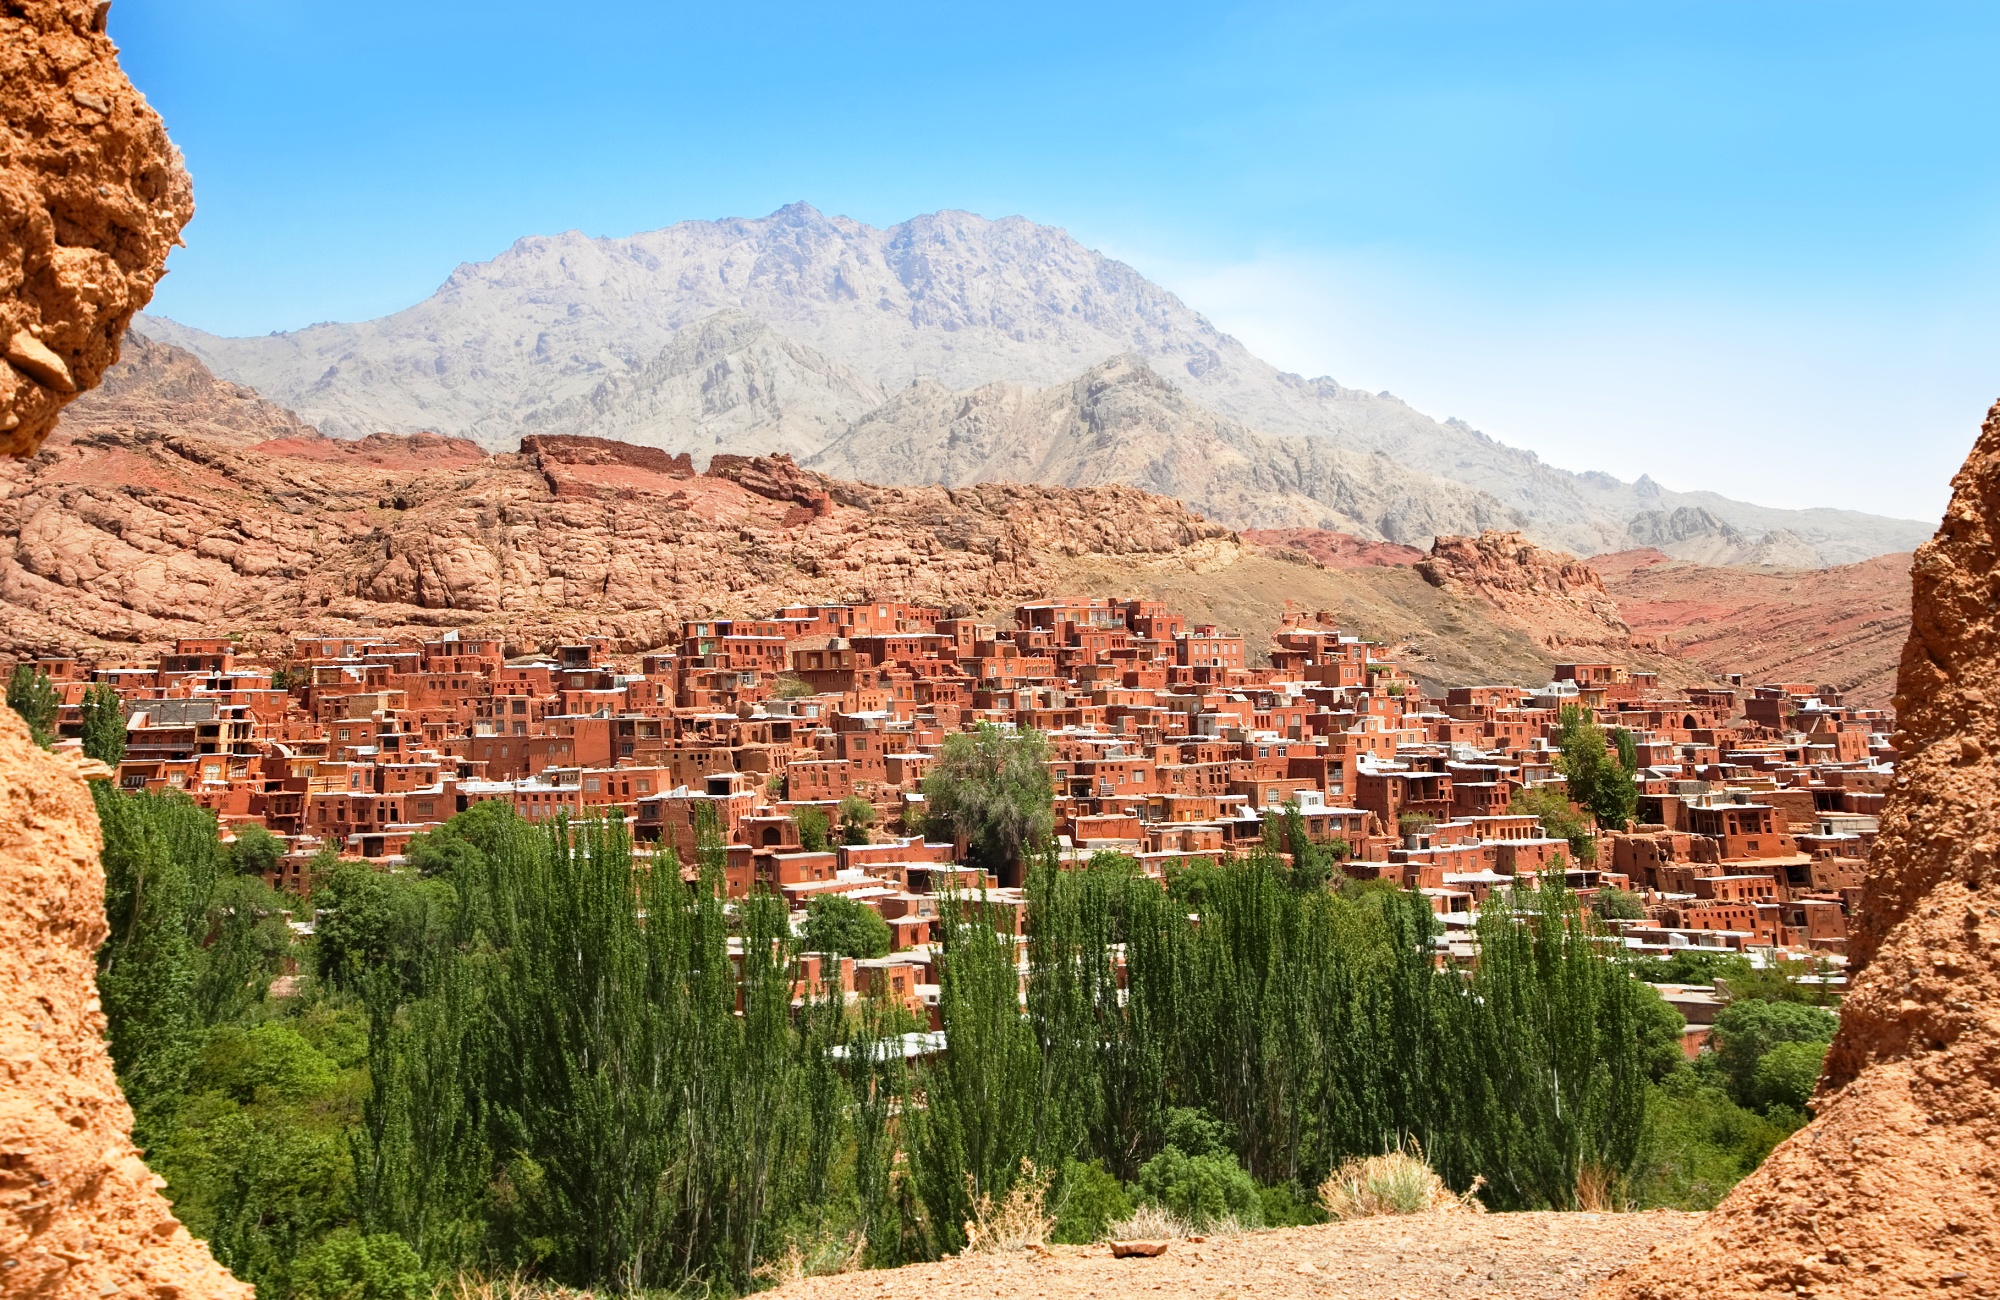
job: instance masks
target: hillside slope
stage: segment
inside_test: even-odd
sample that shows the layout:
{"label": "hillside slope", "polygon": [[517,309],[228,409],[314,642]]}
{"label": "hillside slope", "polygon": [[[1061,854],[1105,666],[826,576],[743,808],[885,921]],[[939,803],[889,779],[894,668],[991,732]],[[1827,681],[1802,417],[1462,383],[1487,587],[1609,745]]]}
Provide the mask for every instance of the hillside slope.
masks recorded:
{"label": "hillside slope", "polygon": [[[679,620],[699,613],[760,614],[792,601],[904,596],[996,615],[1022,600],[1058,594],[1142,595],[1169,601],[1196,619],[1238,629],[1260,648],[1284,618],[1326,613],[1346,631],[1393,645],[1429,685],[1541,684],[1562,659],[1618,658],[1688,683],[1735,670],[1763,679],[1831,677],[1867,703],[1882,702],[1874,661],[1908,618],[1896,557],[1823,574],[1703,567],[1643,551],[1585,563],[1503,533],[1440,539],[1428,554],[1308,528],[1240,536],[1167,498],[1123,486],[871,486],[775,460],[722,456],[698,476],[688,458],[620,442],[533,434],[524,452],[493,456],[469,441],[426,435],[331,439],[173,347],[134,338],[100,391],[77,401],[38,458],[1,468],[0,649],[32,651],[163,644],[175,637],[231,631],[267,644],[304,630],[494,628],[520,647],[601,631],[630,648],[659,644]],[[1113,439],[1121,403],[1218,423],[1201,409],[1183,410],[1146,367],[1118,363],[1089,409]]]}
{"label": "hillside slope", "polygon": [[[659,399],[647,373],[660,368],[678,333],[724,311],[744,313],[784,338],[892,391],[924,379],[956,392],[998,382],[1041,388],[1063,385],[1108,358],[1134,353],[1200,406],[1264,435],[1318,438],[1358,458],[1370,495],[1438,500],[1436,532],[1471,533],[1490,526],[1523,527],[1541,542],[1583,555],[1640,544],[1627,534],[1640,516],[1703,508],[1753,545],[1769,531],[1786,530],[1825,564],[1914,546],[1925,527],[1847,511],[1784,511],[1555,468],[1455,420],[1438,422],[1392,397],[1280,372],[1134,269],[1078,244],[1063,231],[1015,217],[994,221],[947,210],[879,229],[797,203],[757,220],[690,221],[616,240],[571,233],[524,238],[490,262],[461,265],[431,298],[385,318],[252,338],[221,339],[161,318],[144,318],[143,331],[194,351],[222,376],[251,386],[333,435],[434,430],[504,451],[534,431],[608,432],[672,447],[695,435],[658,417],[670,409],[706,419],[699,404]],[[763,389],[763,403],[744,402],[727,451],[773,448],[772,422],[784,423],[785,395]],[[1466,511],[1438,491],[1439,479],[1458,486],[1457,501],[1485,498],[1481,512]],[[825,388],[806,383],[808,406],[826,412]],[[616,409],[629,388],[643,413]],[[603,427],[555,426],[587,414]]]}
{"label": "hillside slope", "polygon": [[595,440],[494,457],[463,440],[382,435],[350,443],[310,436],[235,447],[193,434],[90,433],[68,440],[59,433],[32,463],[1,466],[0,527],[17,540],[0,559],[0,644],[10,649],[74,649],[111,642],[158,645],[175,637],[233,632],[253,644],[276,645],[295,632],[459,628],[490,629],[518,649],[603,634],[631,649],[661,644],[686,616],[761,614],[785,603],[886,597],[999,606],[1049,591],[1059,557],[1115,557],[1137,569],[1225,563],[1240,547],[1233,534],[1168,500],[1123,487],[1075,491],[1034,487],[875,489],[805,474],[785,460],[743,459],[710,476],[660,466],[661,453]]}
{"label": "hillside slope", "polygon": [[1513,517],[1489,497],[1442,480],[1421,493],[1374,458],[1348,450],[1322,438],[1264,435],[1205,409],[1158,375],[1142,358],[1127,354],[1100,363],[1070,383],[1037,389],[999,382],[958,394],[932,381],[919,380],[849,427],[806,463],[832,474],[881,482],[960,486],[997,480],[1072,486],[1127,483],[1177,497],[1208,515],[1240,527],[1310,525],[1400,540],[1428,538],[1465,519],[1482,528],[1505,525]]}
{"label": "hillside slope", "polygon": [[[1125,487],[879,487],[823,476],[782,459],[719,458],[700,476],[686,458],[614,441],[534,435],[523,453],[493,456],[468,441],[425,435],[330,439],[167,345],[137,342],[100,392],[78,403],[41,457],[0,469],[0,524],[14,540],[0,555],[0,649],[34,651],[157,646],[177,637],[231,632],[268,647],[297,632],[490,627],[519,647],[603,632],[630,648],[660,644],[678,620],[701,613],[763,613],[786,603],[883,595],[1002,614],[1024,599],[1067,593],[1158,595],[1199,618],[1240,629],[1260,648],[1285,615],[1329,610],[1348,631],[1401,645],[1431,683],[1545,682],[1565,634],[1541,637],[1476,592],[1440,590],[1409,567],[1324,568],[1305,551],[1402,556],[1337,534],[1285,534],[1284,546],[1254,546],[1169,499]],[[1585,619],[1573,631],[1585,639],[1603,630]],[[1545,619],[1561,634],[1563,609]]]}
{"label": "hillside slope", "polygon": [[1910,628],[1910,554],[1883,555],[1860,563],[1824,569],[1724,568],[1677,562],[1654,550],[1595,557],[1591,561],[1635,636],[1656,642],[1665,653],[1715,672],[1742,672],[1752,680],[1835,685],[1854,703],[1885,707],[1893,694],[1897,663]]}

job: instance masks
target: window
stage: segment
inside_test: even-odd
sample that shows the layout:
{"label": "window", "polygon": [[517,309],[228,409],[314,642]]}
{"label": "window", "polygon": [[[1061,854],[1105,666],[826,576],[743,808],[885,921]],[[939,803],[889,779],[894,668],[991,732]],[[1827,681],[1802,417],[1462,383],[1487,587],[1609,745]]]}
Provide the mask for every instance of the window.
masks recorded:
{"label": "window", "polygon": [[584,785],[585,792],[596,793],[600,791],[600,782],[599,778],[593,777],[585,778]]}
{"label": "window", "polygon": [[637,781],[637,789],[642,793],[648,793],[651,789],[651,783],[649,778],[641,777]]}

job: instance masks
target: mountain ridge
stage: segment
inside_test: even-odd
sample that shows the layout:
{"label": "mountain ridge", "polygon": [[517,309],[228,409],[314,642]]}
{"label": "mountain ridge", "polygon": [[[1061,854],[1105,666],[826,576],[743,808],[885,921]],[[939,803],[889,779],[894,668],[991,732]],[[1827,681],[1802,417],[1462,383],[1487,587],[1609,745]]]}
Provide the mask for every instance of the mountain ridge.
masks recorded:
{"label": "mountain ridge", "polygon": [[[1648,510],[1703,507],[1754,545],[1766,532],[1787,528],[1825,564],[1913,546],[1927,527],[1848,511],[1790,512],[1557,468],[1457,421],[1437,422],[1394,398],[1279,371],[1138,270],[1080,245],[1064,231],[1014,216],[993,220],[947,209],[881,229],[794,203],[766,217],[686,222],[613,240],[573,233],[523,237],[491,261],[462,263],[431,297],[389,317],[248,339],[223,339],[153,316],[140,329],[197,353],[222,377],[251,386],[335,436],[428,430],[471,438],[494,450],[580,414],[603,385],[644,371],[689,327],[723,310],[744,313],[792,343],[892,392],[924,378],[957,392],[1000,381],[1040,389],[1066,384],[1111,357],[1133,353],[1200,406],[1260,434],[1328,442],[1369,467],[1363,494],[1432,500],[1435,532],[1470,533],[1491,526],[1522,527],[1542,542],[1585,555],[1630,546],[1629,521]],[[732,429],[744,447],[774,446],[770,423]],[[599,409],[612,428],[644,424]],[[1380,534],[1384,540],[1425,543],[1427,536]],[[651,437],[693,438],[684,428]]]}

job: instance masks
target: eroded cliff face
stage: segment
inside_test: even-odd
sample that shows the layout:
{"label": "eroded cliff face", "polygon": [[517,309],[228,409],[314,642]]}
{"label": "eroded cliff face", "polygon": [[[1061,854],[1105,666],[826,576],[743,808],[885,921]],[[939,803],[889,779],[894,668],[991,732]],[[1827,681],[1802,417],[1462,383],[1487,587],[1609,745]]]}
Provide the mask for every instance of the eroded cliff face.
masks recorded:
{"label": "eroded cliff face", "polygon": [[1899,772],[1871,861],[1852,957],[1857,969],[1814,1106],[1815,1120],[1779,1147],[1692,1235],[1606,1284],[1599,1300],[1713,1300],[1779,1294],[1835,1296],[2000,1295],[2000,868],[2000,447],[2000,406],[1995,407],[1954,486],[1954,498],[1935,539],[1918,550],[1912,570],[1913,622],[1898,674]]}
{"label": "eroded cliff face", "polygon": [[113,1074],[96,993],[94,955],[106,932],[96,816],[78,764],[37,749],[16,714],[0,708],[0,1271],[0,1293],[57,1300],[106,1300],[113,1296],[176,1300],[247,1300],[251,1288],[232,1279],[175,1219],[129,1136],[133,1117]]}
{"label": "eroded cliff face", "polygon": [[109,0],[16,0],[0,9],[0,454],[31,455],[48,435],[65,403],[94,385],[116,359],[127,322],[146,303],[193,208],[190,183],[158,117],[121,71],[105,27]]}
{"label": "eroded cliff face", "polygon": [[[132,1115],[115,1079],[95,987],[95,953],[106,933],[97,821],[80,764],[37,749],[17,714],[0,708],[0,1293],[82,1300],[145,1296],[158,1300],[247,1300],[251,1289],[233,1279],[177,1221],[130,1137]],[[0,456],[30,456],[42,445],[64,404],[95,385],[115,359],[127,320],[147,301],[192,206],[189,183],[158,119],[119,69],[105,26],[109,0],[16,0],[0,8]]]}

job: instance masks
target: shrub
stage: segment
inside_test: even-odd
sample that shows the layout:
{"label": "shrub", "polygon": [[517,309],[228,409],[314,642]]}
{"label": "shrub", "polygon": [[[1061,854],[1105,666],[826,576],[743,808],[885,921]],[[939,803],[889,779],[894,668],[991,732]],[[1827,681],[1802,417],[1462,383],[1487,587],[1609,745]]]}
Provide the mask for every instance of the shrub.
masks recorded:
{"label": "shrub", "polygon": [[1141,1167],[1138,1181],[1141,1202],[1158,1206],[1198,1229],[1231,1219],[1243,1227],[1260,1227],[1262,1205],[1258,1185],[1234,1159],[1224,1155],[1189,1155],[1171,1144]]}
{"label": "shrub", "polygon": [[1135,1209],[1131,1196],[1120,1182],[1097,1160],[1086,1162],[1071,1160],[1065,1162],[1051,1240],[1066,1244],[1086,1244],[1105,1239],[1114,1224],[1129,1218]]}
{"label": "shrub", "polygon": [[1159,1205],[1139,1205],[1131,1214],[1109,1225],[1106,1235],[1115,1240],[1175,1240],[1187,1238],[1191,1231],[1189,1223]]}
{"label": "shrub", "polygon": [[1378,1216],[1440,1212],[1483,1212],[1484,1207],[1474,1195],[1479,1184],[1464,1194],[1454,1193],[1423,1159],[1421,1149],[1413,1145],[1410,1151],[1401,1150],[1346,1161],[1320,1186],[1320,1200],[1330,1219],[1341,1221]]}
{"label": "shrub", "polygon": [[226,1092],[241,1102],[269,1099],[298,1103],[321,1097],[333,1089],[338,1073],[334,1064],[288,1022],[270,1021],[245,1029],[233,1026],[218,1027],[206,1034],[192,1083],[195,1090],[214,1089]]}
{"label": "shrub", "polygon": [[1647,1116],[1646,1159],[1631,1182],[1636,1199],[1641,1205],[1696,1210],[1712,1209],[1736,1182],[1756,1168],[1788,1130],[1787,1125],[1735,1104],[1723,1090],[1703,1082],[1701,1070],[1685,1067],[1653,1089]]}
{"label": "shrub", "polygon": [[1547,837],[1565,839],[1576,861],[1587,865],[1595,861],[1595,843],[1588,820],[1572,805],[1566,792],[1551,786],[1516,788],[1510,800],[1509,810],[1512,814],[1537,816]]}
{"label": "shrub", "polygon": [[1592,906],[1597,915],[1608,920],[1644,920],[1646,915],[1644,901],[1638,894],[1616,887],[1600,889],[1594,899]]}
{"label": "shrub", "polygon": [[1261,1225],[1266,1228],[1292,1227],[1323,1222],[1326,1216],[1316,1197],[1302,1196],[1297,1187],[1290,1183],[1278,1183],[1260,1187]]}
{"label": "shrub", "polygon": [[1228,1126],[1202,1109],[1193,1107],[1170,1107],[1167,1111],[1163,1129],[1163,1145],[1176,1147],[1191,1156],[1232,1156],[1231,1135]]}
{"label": "shrub", "polygon": [[237,828],[234,841],[229,850],[228,857],[235,870],[243,874],[262,876],[273,870],[286,851],[285,841],[260,825],[246,824]]}
{"label": "shrub", "polygon": [[862,845],[870,842],[869,830],[876,818],[875,810],[868,801],[855,795],[849,795],[842,800],[838,807],[838,818],[841,843],[848,845]]}
{"label": "shrub", "polygon": [[1767,1054],[1782,1044],[1797,1043],[1825,1044],[1831,1041],[1838,1023],[1831,1011],[1798,1003],[1733,1000],[1717,1017],[1713,1032],[1716,1061],[1734,1099],[1741,1105],[1760,1105],[1755,1082],[1757,1067]]}
{"label": "shrub", "polygon": [[[1038,1173],[1031,1161],[1023,1160],[1019,1174],[998,1206],[994,1206],[989,1195],[982,1193],[972,1196],[972,1217],[964,1226],[966,1242],[965,1253],[1009,1251],[1041,1246],[1047,1242],[1055,1222],[1046,1209],[1050,1180],[1047,1174]],[[974,1180],[967,1174],[967,1186],[969,1191]]]}
{"label": "shrub", "polygon": [[420,1300],[431,1292],[431,1284],[414,1249],[396,1234],[363,1235],[347,1229],[330,1235],[305,1253],[294,1268],[292,1293],[296,1300]]}
{"label": "shrub", "polygon": [[1750,1087],[1753,1103],[1769,1111],[1782,1106],[1794,1112],[1802,1112],[1810,1099],[1823,1065],[1828,1045],[1821,1042],[1798,1041],[1782,1043],[1772,1048],[1759,1059],[1752,1071]]}
{"label": "shrub", "polygon": [[828,819],[824,811],[812,805],[804,805],[796,809],[792,816],[798,830],[802,850],[809,852],[824,852],[830,845],[830,832]]}

